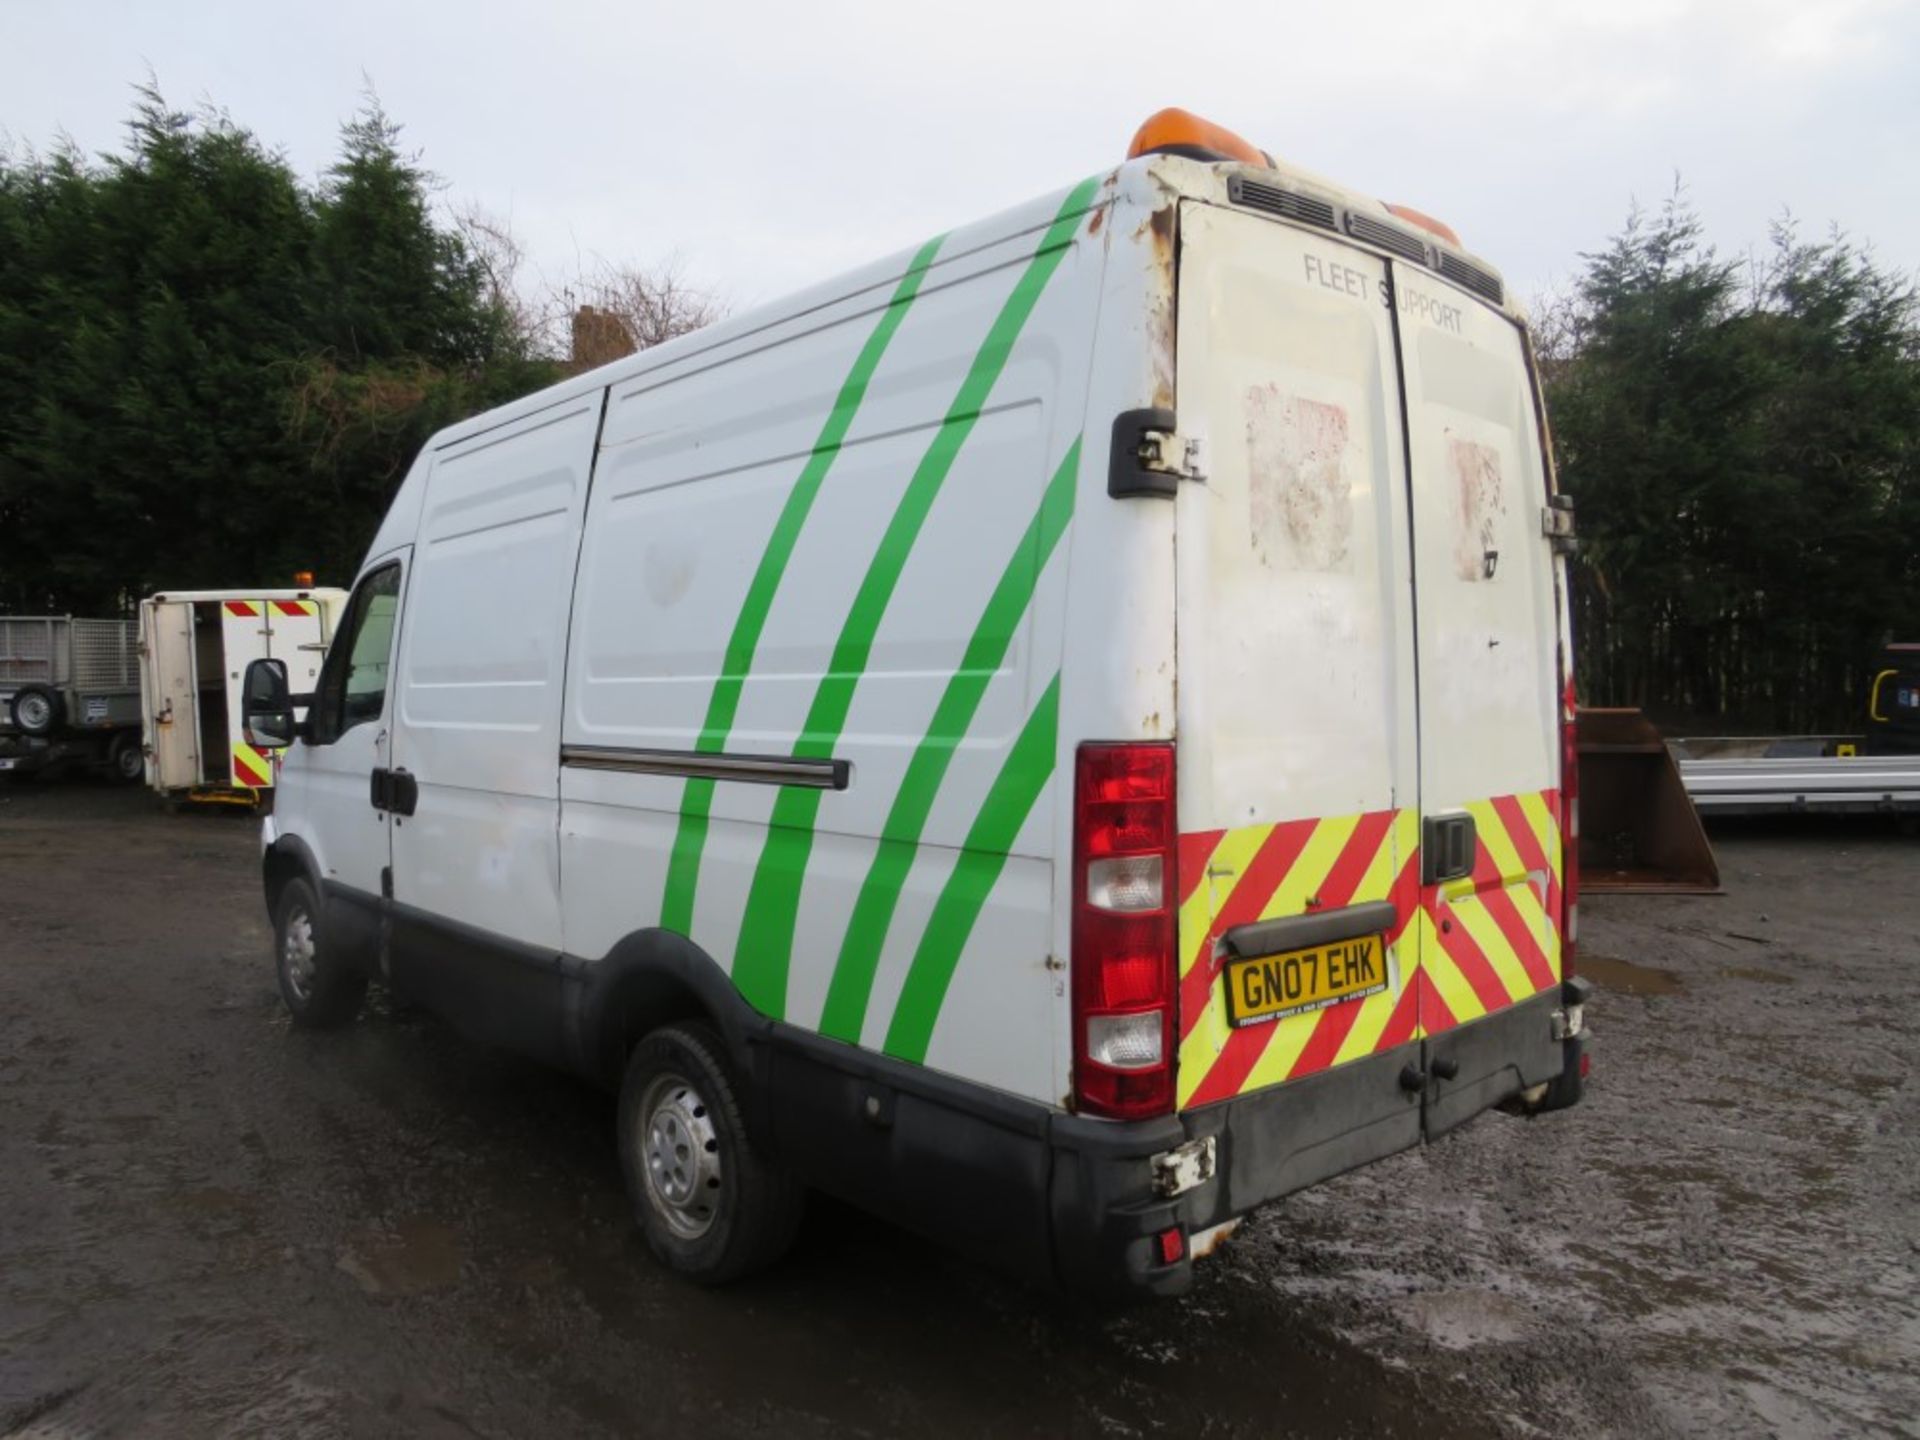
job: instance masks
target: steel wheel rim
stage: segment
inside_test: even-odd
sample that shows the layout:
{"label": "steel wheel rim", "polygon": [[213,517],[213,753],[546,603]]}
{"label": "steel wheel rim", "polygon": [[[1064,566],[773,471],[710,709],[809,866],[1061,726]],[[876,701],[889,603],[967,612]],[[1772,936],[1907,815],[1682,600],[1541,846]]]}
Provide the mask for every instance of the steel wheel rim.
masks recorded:
{"label": "steel wheel rim", "polygon": [[719,1141],[708,1104],[690,1082],[675,1073],[657,1075],[644,1091],[638,1120],[644,1181],[650,1203],[676,1237],[693,1241],[703,1236],[713,1227],[724,1190]]}
{"label": "steel wheel rim", "polygon": [[37,732],[49,727],[51,720],[51,705],[45,696],[35,693],[31,693],[20,698],[16,704],[16,716],[21,729],[31,732]]}
{"label": "steel wheel rim", "polygon": [[299,1001],[304,1002],[309,999],[317,966],[317,956],[311,919],[304,906],[296,906],[290,910],[285,923],[281,947],[282,968],[290,990]]}
{"label": "steel wheel rim", "polygon": [[123,777],[130,780],[140,776],[144,768],[144,754],[139,748],[130,745],[122,749],[119,761],[120,771]]}

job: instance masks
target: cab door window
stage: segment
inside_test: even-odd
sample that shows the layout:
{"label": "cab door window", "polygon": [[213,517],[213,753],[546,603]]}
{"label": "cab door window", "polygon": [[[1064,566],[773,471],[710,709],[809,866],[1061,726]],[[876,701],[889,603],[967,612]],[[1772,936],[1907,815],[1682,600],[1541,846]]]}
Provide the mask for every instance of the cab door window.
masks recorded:
{"label": "cab door window", "polygon": [[356,725],[378,720],[384,711],[399,603],[400,567],[396,562],[369,574],[355,591],[326,660],[316,700],[314,730],[316,743],[331,743]]}

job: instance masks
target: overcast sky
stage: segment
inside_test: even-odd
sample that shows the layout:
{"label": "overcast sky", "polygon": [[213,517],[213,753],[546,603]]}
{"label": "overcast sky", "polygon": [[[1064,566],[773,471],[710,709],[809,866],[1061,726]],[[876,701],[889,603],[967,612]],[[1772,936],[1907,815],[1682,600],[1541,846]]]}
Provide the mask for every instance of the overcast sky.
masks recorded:
{"label": "overcast sky", "polygon": [[1579,256],[1618,228],[1633,197],[1657,202],[1680,171],[1713,239],[1728,252],[1763,241],[1769,220],[1788,207],[1814,232],[1835,221],[1906,271],[1920,267],[1920,4],[1883,0],[1535,0],[1052,4],[1045,0],[918,3],[572,0],[508,7],[477,0],[332,0],[325,4],[0,0],[0,127],[18,147],[66,133],[90,152],[118,146],[134,83],[151,71],[176,106],[212,100],[311,175],[325,167],[366,77],[455,202],[475,201],[510,220],[544,273],[561,280],[581,257],[652,263],[676,251],[695,278],[739,309],[1086,175],[1119,159],[1138,121],[1162,104],[1186,105],[1309,169],[1446,219],[1526,296],[1569,279]]}

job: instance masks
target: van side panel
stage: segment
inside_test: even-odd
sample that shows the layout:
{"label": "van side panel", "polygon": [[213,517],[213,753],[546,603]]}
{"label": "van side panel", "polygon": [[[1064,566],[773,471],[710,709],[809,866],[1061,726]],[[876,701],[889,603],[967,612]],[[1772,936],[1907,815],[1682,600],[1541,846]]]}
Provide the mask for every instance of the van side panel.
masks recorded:
{"label": "van side panel", "polygon": [[[845,788],[703,779],[569,763],[562,773],[566,951],[591,961],[633,932],[667,921],[675,845],[692,877],[689,937],[724,966],[760,1013],[1020,1094],[1054,1098],[1058,992],[1051,970],[1053,793],[1066,541],[1072,522],[1100,255],[1086,243],[1090,184],[1012,239],[943,238],[914,292],[872,290],[757,345],[653,374],[611,396],[577,582],[564,738],[568,747],[842,763]],[[736,645],[757,576],[766,609],[748,654]],[[723,734],[710,727],[716,688],[733,683],[739,696]],[[801,482],[817,486],[798,518],[788,504]],[[703,788],[698,827],[687,817]]]}
{"label": "van side panel", "polygon": [[413,775],[419,788],[416,812],[393,827],[394,898],[403,905],[557,955],[561,943],[556,825],[561,688],[569,597],[600,409],[600,397],[588,394],[436,453],[427,483],[401,627],[392,765]]}

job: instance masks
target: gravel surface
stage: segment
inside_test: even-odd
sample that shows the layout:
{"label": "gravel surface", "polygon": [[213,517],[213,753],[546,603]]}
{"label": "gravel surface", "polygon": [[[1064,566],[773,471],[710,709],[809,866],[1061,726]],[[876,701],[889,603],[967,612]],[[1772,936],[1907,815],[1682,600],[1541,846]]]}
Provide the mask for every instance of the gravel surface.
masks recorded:
{"label": "gravel surface", "polygon": [[1761,826],[1715,833],[1730,893],[1719,899],[1590,901],[1585,917],[1597,1066],[1587,1105],[1538,1122],[1488,1115],[1442,1142],[1291,1198],[1246,1225],[1185,1301],[1104,1313],[1053,1301],[840,1207],[816,1205],[795,1256],[768,1277],[712,1294],[663,1275],[631,1231],[617,1177],[608,1097],[378,1004],[349,1032],[314,1037],[289,1030],[272,985],[252,823],[229,815],[161,815],[139,793],[77,783],[0,787],[0,1437],[146,1434],[699,1435],[1397,1435],[1920,1434],[1920,1195],[1910,992],[1920,914],[1920,845],[1876,824]]}

